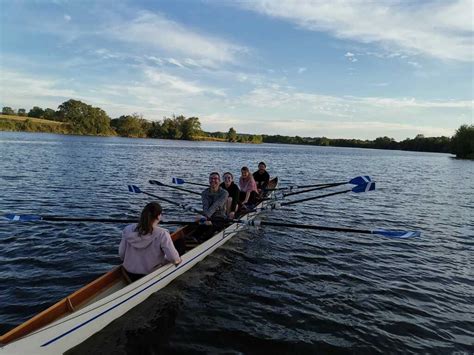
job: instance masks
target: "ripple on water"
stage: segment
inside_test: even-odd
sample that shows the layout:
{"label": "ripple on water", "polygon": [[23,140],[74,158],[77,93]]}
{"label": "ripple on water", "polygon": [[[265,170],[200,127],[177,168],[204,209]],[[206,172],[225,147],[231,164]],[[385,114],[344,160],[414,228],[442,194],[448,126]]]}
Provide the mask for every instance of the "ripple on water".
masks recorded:
{"label": "ripple on water", "polygon": [[[472,351],[474,335],[474,283],[472,271],[474,244],[472,163],[450,159],[442,154],[277,145],[251,145],[25,134],[1,132],[0,180],[3,184],[0,213],[21,213],[80,217],[85,216],[124,218],[136,217],[148,198],[127,193],[126,185],[132,183],[165,197],[200,206],[194,196],[148,186],[149,178],[170,181],[173,175],[205,184],[209,170],[238,172],[242,165],[254,166],[256,161],[265,160],[272,175],[276,174],[287,184],[301,184],[301,177],[314,181],[337,181],[367,174],[378,182],[378,191],[362,194],[346,194],[294,205],[288,208],[262,213],[263,220],[363,229],[382,228],[423,230],[420,239],[394,240],[372,235],[275,228],[248,229],[184,275],[78,347],[73,353],[159,353],[163,352],[250,353],[257,351],[276,353],[447,353]],[[0,220],[0,305],[0,331],[5,331],[55,302],[119,263],[117,251],[122,225],[83,223],[11,223]],[[175,210],[164,202],[165,216],[170,219],[191,219],[194,215]]]}

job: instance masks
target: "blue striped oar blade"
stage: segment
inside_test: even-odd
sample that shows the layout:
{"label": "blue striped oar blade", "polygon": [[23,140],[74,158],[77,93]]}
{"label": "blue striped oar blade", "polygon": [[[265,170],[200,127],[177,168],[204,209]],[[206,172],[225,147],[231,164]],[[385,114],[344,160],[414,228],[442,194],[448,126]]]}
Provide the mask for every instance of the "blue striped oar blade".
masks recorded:
{"label": "blue striped oar blade", "polygon": [[183,179],[175,177],[172,178],[172,183],[180,185],[184,184],[186,182]]}
{"label": "blue striped oar blade", "polygon": [[9,214],[5,214],[5,217],[10,220],[15,221],[36,221],[44,219],[41,217],[43,216],[35,215],[21,215]]}
{"label": "blue striped oar blade", "polygon": [[358,185],[352,188],[352,191],[357,193],[370,191],[375,190],[375,183],[374,181],[370,181],[363,184]]}
{"label": "blue striped oar blade", "polygon": [[368,176],[357,176],[349,181],[350,184],[357,185],[363,185],[367,184],[367,183],[372,181],[370,177]]}
{"label": "blue striped oar blade", "polygon": [[374,230],[373,229],[372,234],[376,234],[391,238],[397,238],[401,239],[414,237],[418,237],[421,235],[421,231],[399,231],[391,230],[377,229],[379,230]]}

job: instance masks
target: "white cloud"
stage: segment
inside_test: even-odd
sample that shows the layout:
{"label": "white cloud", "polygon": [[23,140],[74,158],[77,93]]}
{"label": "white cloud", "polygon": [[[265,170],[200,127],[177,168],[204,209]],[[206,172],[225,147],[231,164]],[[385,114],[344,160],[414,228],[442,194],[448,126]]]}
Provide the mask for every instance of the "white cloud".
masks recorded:
{"label": "white cloud", "polygon": [[211,88],[191,82],[185,80],[179,77],[160,71],[150,68],[145,68],[144,71],[145,76],[154,84],[165,85],[165,89],[169,90],[171,89],[184,94],[193,94],[208,93],[219,96],[225,96],[225,94],[222,90],[218,89]]}
{"label": "white cloud", "polygon": [[64,16],[64,20],[67,22],[71,21],[71,19],[72,19],[70,15],[66,14]]}
{"label": "white cloud", "polygon": [[241,1],[241,6],[266,15],[287,20],[309,30],[327,32],[339,38],[356,40],[362,43],[377,43],[396,52],[413,53],[420,53],[443,59],[449,59],[463,61],[473,61],[473,21],[472,17],[473,5],[472,0],[418,2],[383,1],[343,0],[330,2],[305,0],[282,0],[278,1],[268,0]]}
{"label": "white cloud", "polygon": [[186,27],[179,23],[168,19],[164,15],[148,12],[142,12],[139,16],[133,20],[107,29],[105,33],[118,40],[134,44],[160,52],[164,51],[170,54],[177,54],[184,55],[190,58],[190,63],[208,66],[215,66],[224,63],[233,63],[237,62],[237,57],[242,54],[248,52],[247,48],[243,46],[237,45],[211,35],[199,33],[195,30]]}
{"label": "white cloud", "polygon": [[298,74],[302,74],[303,72],[307,71],[307,68],[303,67],[299,67],[301,68],[298,68]]}

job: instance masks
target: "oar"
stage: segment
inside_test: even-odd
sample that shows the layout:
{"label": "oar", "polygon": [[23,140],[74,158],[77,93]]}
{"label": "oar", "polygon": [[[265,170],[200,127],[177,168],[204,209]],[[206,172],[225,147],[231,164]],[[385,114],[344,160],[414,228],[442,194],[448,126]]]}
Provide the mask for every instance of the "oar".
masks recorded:
{"label": "oar", "polygon": [[197,183],[192,182],[188,181],[186,181],[183,179],[175,177],[172,178],[172,183],[175,184],[180,185],[184,184],[188,184],[198,186],[208,187],[209,185]]}
{"label": "oar", "polygon": [[194,191],[178,187],[162,183],[162,182],[155,180],[149,180],[149,183],[155,185],[172,188],[175,189],[186,192],[194,194],[201,195],[201,193]]}
{"label": "oar", "polygon": [[364,184],[358,185],[350,189],[345,190],[327,194],[315,196],[303,199],[280,203],[279,205],[282,206],[286,206],[298,203],[322,198],[340,194],[351,192],[359,193],[364,192],[375,190],[375,182],[370,181],[370,182]]}
{"label": "oar", "polygon": [[185,210],[191,211],[202,215],[202,211],[198,210],[195,208],[189,205],[185,205],[165,198],[149,193],[140,189],[138,186],[134,185],[128,185],[128,188],[130,192],[138,193],[142,193],[155,198],[159,200],[162,200],[169,203],[184,209]]}
{"label": "oar", "polygon": [[320,187],[315,187],[308,189],[297,191],[295,192],[283,193],[282,197],[284,198],[290,196],[299,194],[313,191],[320,190],[333,187],[338,186],[345,184],[346,183],[332,183],[334,184],[330,184],[319,186]]}
{"label": "oar", "polygon": [[243,223],[252,226],[268,226],[283,227],[303,229],[322,230],[330,231],[347,232],[351,232],[365,234],[369,234],[380,235],[386,237],[404,239],[402,238],[418,237],[421,235],[421,231],[411,231],[389,230],[382,229],[366,230],[338,227],[323,226],[300,224],[291,224],[285,223],[269,222],[257,220],[252,220],[248,221],[239,221],[239,223]]}
{"label": "oar", "polygon": [[307,185],[292,185],[284,187],[282,187],[274,189],[267,189],[267,191],[280,190],[290,190],[290,191],[294,189],[305,188],[321,187],[330,186],[328,187],[338,186],[346,184],[360,185],[371,181],[371,178],[368,176],[357,176],[348,181],[341,182],[327,183],[323,183]]}
{"label": "oar", "polygon": [[[138,222],[138,218],[132,219],[118,219],[106,218],[84,217],[67,217],[55,216],[33,215],[27,214],[23,215],[9,214],[5,214],[4,217],[12,221],[26,222],[35,221],[44,221],[67,222],[86,222],[109,223],[134,223]],[[160,224],[191,224],[195,222],[183,221],[168,221],[160,220]]]}

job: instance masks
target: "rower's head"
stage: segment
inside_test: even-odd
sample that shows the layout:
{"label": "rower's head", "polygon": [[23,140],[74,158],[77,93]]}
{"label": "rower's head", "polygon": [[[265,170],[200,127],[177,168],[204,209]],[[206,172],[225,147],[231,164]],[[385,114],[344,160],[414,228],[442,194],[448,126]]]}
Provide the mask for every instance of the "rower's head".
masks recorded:
{"label": "rower's head", "polygon": [[250,176],[250,172],[248,167],[246,166],[245,166],[241,168],[241,176],[245,179],[249,177]]}
{"label": "rower's head", "polygon": [[221,182],[220,178],[220,174],[217,172],[211,172],[209,176],[209,182],[211,189],[216,190],[219,186]]}
{"label": "rower's head", "polygon": [[227,172],[223,174],[223,179],[226,186],[229,186],[233,181],[233,177],[232,173],[228,172]]}
{"label": "rower's head", "polygon": [[138,225],[137,226],[137,230],[140,235],[144,235],[149,234],[153,231],[153,225],[159,221],[162,213],[162,209],[161,205],[157,202],[149,202],[144,208],[141,213]]}
{"label": "rower's head", "polygon": [[258,170],[261,174],[262,173],[266,170],[266,164],[262,161],[263,162],[259,162],[258,166]]}

